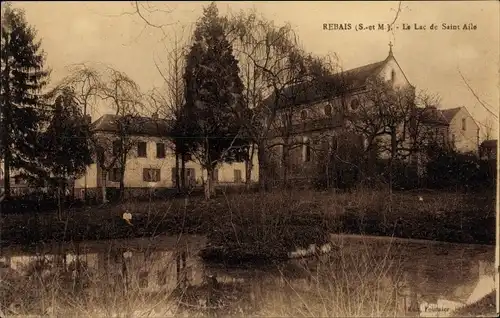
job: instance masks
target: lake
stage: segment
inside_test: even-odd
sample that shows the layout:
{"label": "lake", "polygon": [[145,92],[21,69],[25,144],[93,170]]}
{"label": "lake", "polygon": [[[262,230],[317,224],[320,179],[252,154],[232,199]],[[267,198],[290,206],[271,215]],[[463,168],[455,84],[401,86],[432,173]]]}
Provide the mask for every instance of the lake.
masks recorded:
{"label": "lake", "polygon": [[182,235],[118,240],[47,244],[29,248],[13,246],[1,250],[1,276],[0,290],[3,315],[32,315],[102,317],[220,316],[224,315],[279,316],[412,316],[438,317],[450,315],[452,310],[479,300],[494,289],[494,246],[468,245],[350,235],[331,235],[333,249],[329,254],[271,264],[229,266],[222,263],[205,263],[198,255],[200,250],[206,246],[206,237],[193,235]]}

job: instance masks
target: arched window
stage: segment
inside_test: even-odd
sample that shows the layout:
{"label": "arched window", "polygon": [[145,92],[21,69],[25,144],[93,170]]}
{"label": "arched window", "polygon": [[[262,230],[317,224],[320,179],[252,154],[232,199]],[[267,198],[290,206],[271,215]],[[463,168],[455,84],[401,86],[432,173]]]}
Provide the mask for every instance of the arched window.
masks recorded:
{"label": "arched window", "polygon": [[351,110],[355,110],[359,107],[360,103],[358,99],[356,98],[355,98],[351,101],[350,106],[351,106]]}
{"label": "arched window", "polygon": [[392,70],[391,73],[391,81],[394,82],[396,74],[395,70]]}
{"label": "arched window", "polygon": [[307,119],[307,115],[308,115],[306,110],[302,110],[300,113],[300,116],[302,120],[306,120]]}
{"label": "arched window", "polygon": [[332,116],[332,105],[328,103],[328,104],[325,105],[324,110],[326,116]]}

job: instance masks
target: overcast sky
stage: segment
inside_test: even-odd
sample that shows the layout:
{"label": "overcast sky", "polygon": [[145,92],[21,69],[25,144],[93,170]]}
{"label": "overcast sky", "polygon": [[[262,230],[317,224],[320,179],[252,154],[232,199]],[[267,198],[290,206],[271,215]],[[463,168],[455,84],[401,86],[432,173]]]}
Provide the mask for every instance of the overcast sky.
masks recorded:
{"label": "overcast sky", "polygon": [[[480,105],[464,83],[459,73],[459,69],[481,99],[497,115],[499,108],[499,73],[500,67],[499,36],[499,1],[403,2],[396,24],[401,28],[393,33],[381,31],[356,31],[353,26],[360,23],[367,25],[393,22],[399,2],[254,2],[218,2],[220,12],[254,9],[277,24],[290,23],[296,30],[305,49],[316,54],[336,53],[340,57],[344,70],[385,59],[388,53],[388,43],[392,40],[394,55],[410,82],[416,87],[441,96],[442,108],[465,106],[477,121],[486,123],[489,117],[498,134],[498,118],[491,115]],[[37,29],[47,56],[47,65],[53,69],[52,81],[60,80],[65,74],[65,66],[81,62],[102,62],[126,73],[140,85],[143,91],[162,85],[162,79],[155,68],[154,59],[158,59],[169,45],[169,41],[162,41],[162,31],[148,26],[135,14],[126,14],[135,10],[133,2],[16,2],[12,5],[25,10],[28,21]],[[143,14],[154,24],[172,24],[164,29],[170,34],[189,29],[209,2],[148,2],[157,12]],[[353,29],[346,31],[323,31],[323,23],[352,23]],[[428,30],[402,30],[402,23],[426,25]],[[442,30],[442,23],[461,25],[459,30]],[[462,30],[464,24],[476,24],[477,30]],[[434,23],[438,26],[439,30],[429,30],[429,26]]]}

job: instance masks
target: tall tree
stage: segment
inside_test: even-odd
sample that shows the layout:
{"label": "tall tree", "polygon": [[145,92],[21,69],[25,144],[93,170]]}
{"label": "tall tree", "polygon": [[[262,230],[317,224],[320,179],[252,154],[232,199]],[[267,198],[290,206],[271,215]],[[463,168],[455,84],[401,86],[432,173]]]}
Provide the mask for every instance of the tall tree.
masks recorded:
{"label": "tall tree", "polygon": [[205,196],[208,200],[216,191],[213,184],[214,171],[219,164],[236,160],[238,155],[246,145],[242,135],[241,126],[236,119],[233,110],[243,107],[243,85],[239,75],[238,62],[234,56],[231,45],[227,39],[224,28],[227,19],[219,16],[217,6],[212,2],[204,11],[202,18],[197,22],[194,34],[194,42],[187,57],[185,76],[186,90],[186,105],[182,116],[184,124],[182,126],[186,132],[185,140],[192,140],[189,143],[190,151],[196,158],[207,173],[207,179],[205,185]]}
{"label": "tall tree", "polygon": [[173,140],[173,150],[176,156],[175,169],[175,182],[179,192],[186,188],[186,180],[185,165],[188,154],[187,140],[182,139],[184,132],[180,118],[185,102],[185,86],[184,77],[187,47],[185,44],[181,33],[175,33],[171,42],[172,48],[166,51],[165,62],[164,68],[157,63],[155,63],[158,71],[164,80],[164,87],[160,90],[156,90],[150,95],[156,112],[158,116],[169,121],[172,125],[170,134]]}
{"label": "tall tree", "polygon": [[1,86],[0,91],[1,101],[1,113],[0,122],[2,141],[0,147],[0,152],[3,158],[5,175],[4,181],[6,198],[10,196],[10,173],[11,169],[31,170],[36,154],[35,147],[39,130],[45,114],[45,105],[42,101],[42,89],[46,86],[49,76],[49,71],[44,68],[44,53],[41,49],[41,41],[36,39],[36,32],[34,28],[28,25],[23,10],[13,9],[8,3],[2,7],[1,28],[1,47],[0,51],[1,69]]}
{"label": "tall tree", "polygon": [[[304,95],[306,87],[314,87],[321,89],[320,81],[324,80],[326,75],[332,73],[336,64],[326,58],[313,57],[302,50],[296,34],[290,25],[277,26],[272,22],[257,16],[255,12],[243,12],[231,18],[226,28],[240,63],[244,85],[244,112],[239,112],[244,116],[238,116],[246,132],[257,146],[259,163],[259,182],[261,188],[269,188],[268,178],[273,173],[271,156],[276,152],[277,147],[281,147],[283,157],[279,161],[286,161],[290,151],[303,145],[303,139],[291,138],[292,127],[295,123],[291,119],[296,115],[297,109],[296,105]],[[283,165],[283,175],[287,173],[286,165]],[[276,131],[280,131],[280,138],[276,138]],[[333,85],[329,85],[330,90],[334,89]]]}
{"label": "tall tree", "polygon": [[[103,195],[105,195],[105,187],[107,175],[111,169],[117,167],[120,171],[120,189],[119,195],[121,200],[124,196],[125,186],[124,181],[126,166],[130,152],[137,141],[134,137],[134,131],[137,131],[139,123],[140,111],[143,107],[142,96],[139,86],[129,77],[124,73],[108,67],[107,71],[109,75],[106,79],[102,80],[98,91],[99,96],[106,102],[109,102],[110,107],[115,111],[116,121],[115,119],[116,133],[112,136],[108,135],[95,137],[97,144],[103,142],[109,146],[112,144],[112,158],[106,158],[101,154],[97,157],[104,160],[99,162],[103,171]],[[102,152],[103,144],[96,147]],[[111,139],[106,142],[102,139]],[[105,196],[102,201],[106,201]]]}
{"label": "tall tree", "polygon": [[53,185],[57,186],[59,197],[60,199],[60,194],[64,194],[69,182],[81,176],[85,171],[87,166],[92,163],[90,139],[90,122],[86,121],[75,99],[75,93],[70,89],[66,89],[56,98],[50,122],[47,128],[41,135],[38,145],[41,156],[40,161],[42,167],[47,174],[48,180],[53,181]]}

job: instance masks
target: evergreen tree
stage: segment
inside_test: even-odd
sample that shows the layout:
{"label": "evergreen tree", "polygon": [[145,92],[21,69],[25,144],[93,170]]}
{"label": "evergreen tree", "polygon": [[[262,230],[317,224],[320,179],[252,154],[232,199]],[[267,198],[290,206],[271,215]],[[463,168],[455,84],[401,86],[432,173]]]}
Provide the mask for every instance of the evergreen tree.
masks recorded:
{"label": "evergreen tree", "polygon": [[74,92],[70,89],[64,89],[56,99],[53,108],[52,117],[47,128],[43,133],[38,144],[40,148],[40,160],[41,165],[47,173],[47,177],[52,180],[56,181],[59,186],[64,188],[68,179],[80,177],[85,171],[87,166],[92,163],[90,144],[90,124],[85,118],[80,109],[78,104],[75,100]]}
{"label": "evergreen tree", "polygon": [[1,28],[1,51],[0,55],[1,65],[1,78],[0,99],[1,107],[0,132],[2,137],[0,148],[0,153],[4,162],[5,179],[4,180],[6,197],[10,197],[10,180],[9,176],[12,169],[29,170],[35,166],[36,150],[35,146],[45,113],[41,90],[45,87],[50,73],[44,67],[44,54],[41,48],[41,41],[36,40],[36,31],[28,25],[23,11],[11,8],[8,3],[2,7]]}
{"label": "evergreen tree", "polygon": [[235,109],[242,108],[243,102],[243,85],[239,75],[238,62],[234,56],[231,45],[227,39],[224,31],[225,19],[219,16],[217,6],[213,3],[204,10],[203,17],[198,21],[194,34],[194,42],[187,57],[185,77],[186,89],[186,104],[183,116],[184,123],[183,128],[184,134],[183,138],[190,149],[189,153],[194,154],[203,167],[207,172],[207,179],[205,185],[205,195],[208,199],[214,193],[213,178],[213,173],[219,163],[235,161],[240,153],[244,153],[246,142],[241,136],[241,127],[235,117]]}

